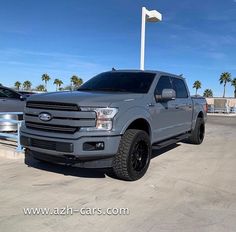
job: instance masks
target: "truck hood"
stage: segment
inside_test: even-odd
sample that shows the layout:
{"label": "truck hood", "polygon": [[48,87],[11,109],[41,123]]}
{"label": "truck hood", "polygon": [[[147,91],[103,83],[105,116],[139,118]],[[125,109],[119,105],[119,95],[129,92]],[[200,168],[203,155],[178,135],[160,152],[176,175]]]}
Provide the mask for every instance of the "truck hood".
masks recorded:
{"label": "truck hood", "polygon": [[75,91],[66,92],[56,92],[40,94],[36,94],[31,96],[26,100],[31,101],[38,101],[53,102],[74,103],[78,104],[80,106],[92,106],[107,107],[111,105],[112,104],[125,101],[126,102],[135,100],[143,97],[143,94],[123,93],[100,92]]}

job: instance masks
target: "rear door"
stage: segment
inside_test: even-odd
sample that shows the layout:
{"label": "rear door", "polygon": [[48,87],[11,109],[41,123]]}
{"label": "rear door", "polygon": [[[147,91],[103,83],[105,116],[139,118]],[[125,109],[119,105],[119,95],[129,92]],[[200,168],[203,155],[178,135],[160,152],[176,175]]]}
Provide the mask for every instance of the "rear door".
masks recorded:
{"label": "rear door", "polygon": [[161,76],[159,80],[155,89],[154,95],[155,101],[154,107],[152,109],[152,119],[153,131],[154,135],[153,141],[156,142],[173,136],[177,134],[175,129],[176,123],[175,119],[177,116],[177,111],[175,107],[175,100],[171,100],[163,102],[158,100],[162,93],[163,89],[173,89],[171,82],[171,80],[169,76]]}
{"label": "rear door", "polygon": [[180,134],[185,132],[191,130],[192,118],[192,100],[190,96],[186,87],[185,81],[181,78],[175,77],[171,77],[171,80],[173,88],[176,92],[176,98],[174,102],[175,108],[175,128],[176,134]]}

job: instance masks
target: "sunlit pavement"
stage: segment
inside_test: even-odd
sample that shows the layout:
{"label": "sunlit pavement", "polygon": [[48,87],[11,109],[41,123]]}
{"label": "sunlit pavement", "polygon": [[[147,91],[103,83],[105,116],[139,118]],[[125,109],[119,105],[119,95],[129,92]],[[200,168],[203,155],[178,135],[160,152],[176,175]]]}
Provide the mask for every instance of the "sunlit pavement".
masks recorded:
{"label": "sunlit pavement", "polygon": [[[124,182],[105,175],[102,171],[56,166],[42,163],[32,160],[17,159],[13,160],[5,157],[0,157],[0,231],[4,232],[19,231],[40,231],[44,232],[51,231],[133,231],[187,231],[206,232],[213,231],[226,232],[235,231],[236,225],[236,139],[236,117],[209,117],[205,142],[199,146],[181,143],[159,151],[153,151],[153,158],[149,169],[145,177],[136,182]],[[23,208],[30,207],[44,207],[53,208],[66,206],[77,208],[129,208],[129,215],[86,215],[76,214],[63,216],[55,215],[28,216],[23,214]]]}

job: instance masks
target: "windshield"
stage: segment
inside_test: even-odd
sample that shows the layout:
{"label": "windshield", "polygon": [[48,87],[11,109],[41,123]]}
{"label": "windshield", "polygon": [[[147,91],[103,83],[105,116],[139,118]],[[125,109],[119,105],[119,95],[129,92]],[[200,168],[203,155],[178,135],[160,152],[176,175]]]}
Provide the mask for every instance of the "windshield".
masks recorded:
{"label": "windshield", "polygon": [[155,76],[155,74],[151,73],[140,72],[134,73],[136,72],[117,72],[113,71],[115,72],[110,72],[102,73],[94,77],[82,85],[78,90],[79,91],[100,91],[121,92],[142,93],[146,93],[148,92],[151,85]]}

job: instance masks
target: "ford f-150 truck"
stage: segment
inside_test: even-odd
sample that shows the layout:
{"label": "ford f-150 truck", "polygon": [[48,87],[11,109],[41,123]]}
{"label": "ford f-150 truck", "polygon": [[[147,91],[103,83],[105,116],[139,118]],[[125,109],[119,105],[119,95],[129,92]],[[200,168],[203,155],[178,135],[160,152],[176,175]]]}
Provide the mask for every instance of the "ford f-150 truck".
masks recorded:
{"label": "ford f-150 truck", "polygon": [[184,78],[180,76],[163,72],[153,71],[116,70],[102,73],[85,82],[77,91],[40,94],[29,97],[26,103],[24,119],[21,129],[21,144],[25,147],[27,152],[37,159],[42,161],[91,168],[110,168],[118,178],[132,181],[141,178],[147,171],[150,161],[153,148],[160,148],[182,140],[187,139],[193,144],[201,144],[204,138],[206,117],[206,102],[204,98],[197,98],[191,97]]}

